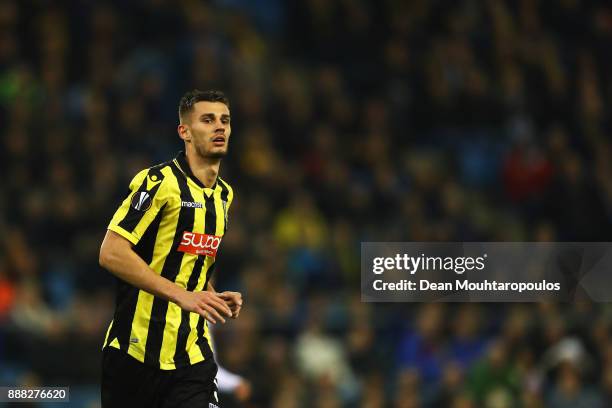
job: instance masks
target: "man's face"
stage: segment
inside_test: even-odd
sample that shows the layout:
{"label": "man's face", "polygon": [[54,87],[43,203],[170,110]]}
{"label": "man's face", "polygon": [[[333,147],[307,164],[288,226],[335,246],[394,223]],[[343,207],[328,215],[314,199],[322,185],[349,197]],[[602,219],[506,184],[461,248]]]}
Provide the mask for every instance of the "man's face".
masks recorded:
{"label": "man's face", "polygon": [[208,158],[223,158],[227,153],[229,139],[231,132],[230,117],[229,108],[224,104],[220,102],[210,102],[202,101],[195,103],[193,111],[190,115],[188,123],[185,124],[191,135],[191,142],[196,151],[201,157]]}

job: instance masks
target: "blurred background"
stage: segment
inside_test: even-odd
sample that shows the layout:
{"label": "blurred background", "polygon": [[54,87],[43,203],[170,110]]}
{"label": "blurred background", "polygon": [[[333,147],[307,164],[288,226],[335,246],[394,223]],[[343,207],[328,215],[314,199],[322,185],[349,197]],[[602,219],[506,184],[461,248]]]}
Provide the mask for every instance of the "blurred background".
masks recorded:
{"label": "blurred background", "polygon": [[85,1],[0,0],[0,282],[0,385],[71,385],[71,406],[97,407],[101,344],[114,307],[114,280],[97,265],[99,246],[111,216],[124,197],[130,180],[137,171],[173,157],[183,146],[176,134],[178,100],[189,88],[221,89],[230,96],[233,125],[230,153],[222,164],[221,175],[233,185],[236,195],[216,272],[218,290],[242,290],[246,305],[239,319],[215,330],[219,362],[249,380],[252,392],[247,403],[225,393],[225,407],[501,408],[520,407],[612,407],[612,308],[605,304],[369,304],[360,302],[360,241],[612,241],[612,155],[610,110],[612,101],[612,8],[604,1],[546,0],[370,1],[349,0]]}

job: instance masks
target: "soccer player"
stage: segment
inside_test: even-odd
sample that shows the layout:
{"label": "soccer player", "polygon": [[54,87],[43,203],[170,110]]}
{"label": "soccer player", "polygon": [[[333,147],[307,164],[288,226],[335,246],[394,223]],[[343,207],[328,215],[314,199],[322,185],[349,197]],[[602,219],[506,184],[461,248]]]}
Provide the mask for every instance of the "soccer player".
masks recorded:
{"label": "soccer player", "polygon": [[185,94],[180,102],[178,133],[186,148],[173,159],[139,172],[130,183],[130,192],[113,216],[100,249],[100,265],[119,278],[115,313],[104,340],[101,391],[102,407],[218,407],[216,377],[217,367],[214,361],[208,323],[225,322],[226,317],[238,318],[242,304],[242,295],[237,292],[216,292],[210,282],[221,241],[227,228],[228,214],[233,198],[233,191],[229,184],[218,176],[221,160],[226,155],[231,131],[229,102],[222,92],[194,90]]}

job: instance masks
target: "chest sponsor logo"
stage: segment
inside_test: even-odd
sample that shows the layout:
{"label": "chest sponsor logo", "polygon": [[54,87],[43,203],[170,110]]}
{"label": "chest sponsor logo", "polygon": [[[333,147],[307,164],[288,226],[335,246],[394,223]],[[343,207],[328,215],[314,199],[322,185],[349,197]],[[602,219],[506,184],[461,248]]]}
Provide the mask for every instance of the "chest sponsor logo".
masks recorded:
{"label": "chest sponsor logo", "polygon": [[196,255],[206,255],[215,258],[222,238],[219,236],[195,233],[194,232],[184,231],[178,249],[178,251],[189,253]]}

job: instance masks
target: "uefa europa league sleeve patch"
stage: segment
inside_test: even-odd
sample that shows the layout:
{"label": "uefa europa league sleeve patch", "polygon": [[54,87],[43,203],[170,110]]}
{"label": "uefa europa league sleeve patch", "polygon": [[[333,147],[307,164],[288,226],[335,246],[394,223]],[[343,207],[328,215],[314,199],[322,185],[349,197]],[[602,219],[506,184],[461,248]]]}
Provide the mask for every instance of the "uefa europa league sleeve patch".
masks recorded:
{"label": "uefa europa league sleeve patch", "polygon": [[131,207],[138,211],[142,211],[142,212],[146,211],[150,208],[152,204],[152,200],[150,194],[145,191],[139,191],[133,195],[131,203]]}

